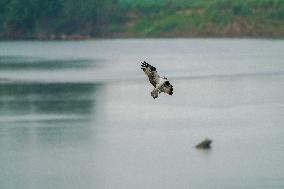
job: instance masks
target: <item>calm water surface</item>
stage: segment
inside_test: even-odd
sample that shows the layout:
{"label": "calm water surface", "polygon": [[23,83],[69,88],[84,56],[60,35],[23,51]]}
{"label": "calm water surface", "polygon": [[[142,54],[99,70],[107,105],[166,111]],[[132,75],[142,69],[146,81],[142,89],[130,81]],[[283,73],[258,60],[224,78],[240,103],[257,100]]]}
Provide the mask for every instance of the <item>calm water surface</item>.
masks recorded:
{"label": "calm water surface", "polygon": [[[129,40],[99,40],[76,42],[0,42],[0,188],[15,189],[95,189],[128,189],[217,188],[284,188],[284,40],[169,39]],[[174,86],[174,96],[162,95],[154,101],[150,95],[152,88],[139,67],[139,62],[147,60],[157,67],[160,74],[168,77]],[[195,144],[208,137],[213,140],[212,149],[205,151],[194,149]]]}

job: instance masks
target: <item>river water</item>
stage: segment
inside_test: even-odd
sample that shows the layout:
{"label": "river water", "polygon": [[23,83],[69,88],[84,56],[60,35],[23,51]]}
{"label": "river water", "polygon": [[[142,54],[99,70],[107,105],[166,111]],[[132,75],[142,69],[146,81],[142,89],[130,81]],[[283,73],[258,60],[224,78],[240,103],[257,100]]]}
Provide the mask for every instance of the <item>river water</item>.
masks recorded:
{"label": "river water", "polygon": [[[218,189],[243,188],[284,188],[284,40],[225,39],[118,39],[116,40],[103,40],[51,42],[26,41],[0,42],[0,188],[11,189],[81,189],[131,189],[214,188]],[[174,87],[174,96],[162,94],[155,101],[150,95],[152,88],[138,64],[144,60],[155,66],[160,74],[168,77]],[[194,146],[205,138],[213,139],[211,150],[198,150]]]}

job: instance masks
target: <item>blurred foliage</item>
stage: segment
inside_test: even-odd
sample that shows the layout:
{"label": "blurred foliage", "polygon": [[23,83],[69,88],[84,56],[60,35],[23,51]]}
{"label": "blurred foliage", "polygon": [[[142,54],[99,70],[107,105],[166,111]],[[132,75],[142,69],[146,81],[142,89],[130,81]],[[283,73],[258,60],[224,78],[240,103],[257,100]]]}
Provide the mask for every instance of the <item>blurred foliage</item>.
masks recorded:
{"label": "blurred foliage", "polygon": [[16,39],[21,38],[54,39],[68,39],[71,35],[74,38],[124,36],[152,37],[159,36],[250,36],[284,37],[284,0],[83,0],[0,0],[0,38]]}
{"label": "blurred foliage", "polygon": [[237,36],[241,37],[245,36],[262,37],[260,36],[273,37],[284,37],[284,0],[182,0],[178,1],[164,0],[149,1],[145,0],[121,0],[121,2],[128,3],[128,10],[134,12],[138,15],[132,26],[127,29],[131,32],[134,32],[141,36],[188,36],[192,37],[199,36]]}
{"label": "blurred foliage", "polygon": [[14,39],[21,38],[56,38],[71,35],[85,35],[96,36],[105,31],[107,31],[107,28],[112,25],[120,25],[123,21],[121,9],[119,9],[117,0],[73,0],[0,0],[0,38],[10,38]]}

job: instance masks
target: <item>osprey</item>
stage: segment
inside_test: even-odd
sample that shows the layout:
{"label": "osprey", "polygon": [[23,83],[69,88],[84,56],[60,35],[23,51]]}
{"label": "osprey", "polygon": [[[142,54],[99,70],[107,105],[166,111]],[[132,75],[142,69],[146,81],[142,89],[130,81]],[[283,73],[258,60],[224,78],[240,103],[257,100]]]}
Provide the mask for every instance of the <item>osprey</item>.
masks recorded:
{"label": "osprey", "polygon": [[158,93],[159,94],[162,92],[166,93],[170,95],[174,94],[173,93],[173,87],[167,79],[166,77],[160,77],[157,72],[155,67],[151,65],[144,61],[145,62],[141,62],[141,68],[145,73],[148,77],[150,82],[154,87],[153,92],[152,90],[151,95],[154,99],[158,97]]}

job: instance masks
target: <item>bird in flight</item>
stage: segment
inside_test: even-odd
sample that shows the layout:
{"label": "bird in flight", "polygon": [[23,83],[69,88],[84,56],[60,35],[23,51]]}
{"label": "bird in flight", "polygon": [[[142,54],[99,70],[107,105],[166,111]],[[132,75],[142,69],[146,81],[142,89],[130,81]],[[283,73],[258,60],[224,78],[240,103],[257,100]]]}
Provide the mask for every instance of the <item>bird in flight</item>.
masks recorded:
{"label": "bird in flight", "polygon": [[145,73],[148,77],[150,82],[154,87],[153,92],[152,90],[151,95],[154,99],[158,97],[159,94],[163,92],[167,94],[172,95],[173,93],[173,87],[167,79],[166,77],[160,77],[157,72],[155,67],[151,65],[144,61],[145,62],[141,62],[141,68]]}

